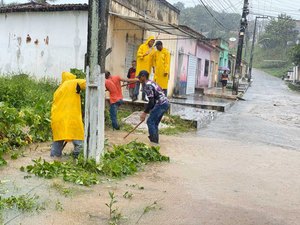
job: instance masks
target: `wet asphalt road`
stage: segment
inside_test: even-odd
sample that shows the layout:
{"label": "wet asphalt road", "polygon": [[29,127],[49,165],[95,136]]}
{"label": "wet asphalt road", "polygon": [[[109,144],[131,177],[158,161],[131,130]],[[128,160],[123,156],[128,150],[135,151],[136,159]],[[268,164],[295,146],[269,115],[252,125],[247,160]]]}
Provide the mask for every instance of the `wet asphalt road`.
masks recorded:
{"label": "wet asphalt road", "polygon": [[229,110],[220,116],[205,129],[198,131],[198,135],[205,137],[219,137],[220,139],[237,140],[251,144],[265,144],[284,148],[284,149],[300,151],[300,93],[289,90],[289,89],[282,80],[271,76],[259,70],[253,70],[253,76],[254,80],[244,97],[245,101],[239,101]]}

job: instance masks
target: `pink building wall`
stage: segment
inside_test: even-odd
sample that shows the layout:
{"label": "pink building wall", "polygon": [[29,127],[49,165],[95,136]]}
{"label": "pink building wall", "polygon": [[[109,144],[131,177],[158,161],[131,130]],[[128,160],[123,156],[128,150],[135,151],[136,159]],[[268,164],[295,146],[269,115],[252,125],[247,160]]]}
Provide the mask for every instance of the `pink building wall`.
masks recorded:
{"label": "pink building wall", "polygon": [[[197,58],[201,59],[201,63],[200,70],[197,75],[197,80],[196,87],[208,87],[209,85],[209,77],[211,76],[210,65],[211,61],[210,63],[211,53],[212,49],[207,46],[206,46],[203,44],[198,44],[197,48],[197,52],[196,54]],[[208,72],[208,76],[204,76],[205,64],[205,60],[208,60],[209,62]]]}
{"label": "pink building wall", "polygon": [[176,83],[175,87],[176,88],[180,95],[185,94],[186,88],[187,79],[188,61],[188,56],[191,55],[196,56],[197,44],[196,40],[192,39],[187,39],[185,40],[178,40],[177,47],[178,47],[177,51],[176,66],[175,70],[176,78],[175,84]]}

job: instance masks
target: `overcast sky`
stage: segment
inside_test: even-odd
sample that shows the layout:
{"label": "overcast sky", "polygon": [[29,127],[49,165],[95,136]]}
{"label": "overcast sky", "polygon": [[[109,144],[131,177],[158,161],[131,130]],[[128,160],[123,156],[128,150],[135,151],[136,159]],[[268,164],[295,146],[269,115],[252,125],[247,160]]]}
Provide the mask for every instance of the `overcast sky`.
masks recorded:
{"label": "overcast sky", "polygon": [[[300,0],[249,0],[250,4],[250,12],[255,14],[276,16],[281,13],[285,13],[291,16],[295,19],[300,19]],[[243,0],[201,0],[206,4],[218,11],[235,12],[241,14],[242,8]],[[57,4],[68,3],[87,3],[89,0],[57,0],[55,3]],[[194,6],[202,2],[199,0],[181,0],[185,5],[187,7]],[[27,0],[4,0],[5,3],[17,2],[21,3],[28,2]],[[178,2],[178,0],[167,0],[172,4]],[[249,19],[251,19],[251,15]]]}

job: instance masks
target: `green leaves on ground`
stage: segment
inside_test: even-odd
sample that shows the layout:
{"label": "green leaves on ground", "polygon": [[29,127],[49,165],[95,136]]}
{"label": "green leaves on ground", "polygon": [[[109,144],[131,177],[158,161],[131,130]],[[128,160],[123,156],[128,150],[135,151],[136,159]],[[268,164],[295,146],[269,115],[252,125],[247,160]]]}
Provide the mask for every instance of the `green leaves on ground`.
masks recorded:
{"label": "green leaves on ground", "polygon": [[35,195],[32,196],[28,194],[24,194],[26,195],[21,195],[17,197],[15,196],[11,196],[7,198],[4,198],[0,196],[0,210],[7,209],[11,209],[16,208],[21,211],[26,212],[31,212],[35,210],[40,210],[44,208],[38,203],[39,196]]}
{"label": "green leaves on ground", "polygon": [[21,171],[25,171],[36,175],[37,176],[49,179],[57,177],[61,177],[66,181],[81,185],[88,186],[99,183],[99,175],[117,178],[128,175],[131,175],[138,171],[144,164],[151,162],[156,162],[169,161],[169,157],[161,155],[159,151],[159,147],[150,147],[140,142],[133,141],[128,144],[122,145],[115,145],[112,150],[105,152],[101,159],[101,164],[96,164],[95,160],[91,159],[85,161],[82,154],[77,161],[70,160],[65,162],[57,162],[59,161],[49,162],[41,159],[33,160],[34,164],[26,167],[21,167]]}
{"label": "green leaves on ground", "polygon": [[117,145],[113,146],[113,151],[108,151],[102,156],[100,167],[103,175],[111,177],[121,177],[125,175],[129,175],[133,174],[138,171],[141,166],[149,162],[156,162],[169,161],[169,157],[161,155],[159,151],[159,147],[149,146],[143,143],[133,141],[128,144],[122,145]]}

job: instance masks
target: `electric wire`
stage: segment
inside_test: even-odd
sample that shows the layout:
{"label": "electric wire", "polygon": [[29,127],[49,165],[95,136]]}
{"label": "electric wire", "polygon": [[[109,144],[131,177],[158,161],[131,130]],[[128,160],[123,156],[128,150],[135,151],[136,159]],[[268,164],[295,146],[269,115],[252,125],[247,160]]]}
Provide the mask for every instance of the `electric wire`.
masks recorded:
{"label": "electric wire", "polygon": [[217,25],[221,28],[224,28],[226,30],[230,30],[224,26],[212,13],[206,5],[203,0],[199,0],[197,1],[201,2],[204,7],[209,15],[212,16]]}

